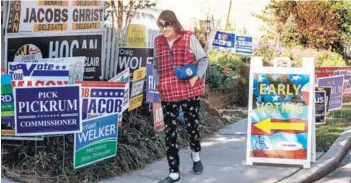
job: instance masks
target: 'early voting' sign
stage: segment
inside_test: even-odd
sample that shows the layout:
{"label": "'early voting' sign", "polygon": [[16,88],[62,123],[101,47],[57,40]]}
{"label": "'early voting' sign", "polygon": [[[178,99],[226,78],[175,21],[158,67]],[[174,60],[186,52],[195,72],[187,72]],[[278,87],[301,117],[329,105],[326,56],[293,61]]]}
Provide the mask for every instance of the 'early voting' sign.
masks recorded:
{"label": "'early voting' sign", "polygon": [[15,106],[14,104],[15,112],[15,122],[16,136],[44,135],[45,134],[64,134],[80,132],[82,131],[81,120],[81,104],[80,100],[81,94],[81,89],[80,85],[72,85],[68,86],[25,87],[18,87],[14,89]]}
{"label": "'early voting' sign", "polygon": [[253,42],[252,37],[246,36],[236,36],[235,47],[235,49],[237,54],[252,55],[253,53]]}
{"label": "'early voting' sign", "polygon": [[147,64],[147,68],[146,83],[146,101],[150,103],[160,103],[160,98],[158,90],[156,88],[156,79],[154,73],[154,69],[153,64]]}
{"label": "'early voting' sign", "polygon": [[104,116],[83,121],[83,132],[74,135],[74,168],[78,168],[115,156],[117,152],[118,125],[118,114],[112,114]]}
{"label": "'early voting' sign", "polygon": [[256,163],[275,163],[297,165],[303,165],[305,169],[310,167],[311,160],[312,150],[312,137],[313,121],[314,94],[315,90],[314,85],[314,62],[313,58],[303,58],[303,64],[301,68],[293,67],[264,67],[262,57],[253,57],[251,62],[254,63],[250,69],[249,114],[248,123],[246,163],[249,165]]}

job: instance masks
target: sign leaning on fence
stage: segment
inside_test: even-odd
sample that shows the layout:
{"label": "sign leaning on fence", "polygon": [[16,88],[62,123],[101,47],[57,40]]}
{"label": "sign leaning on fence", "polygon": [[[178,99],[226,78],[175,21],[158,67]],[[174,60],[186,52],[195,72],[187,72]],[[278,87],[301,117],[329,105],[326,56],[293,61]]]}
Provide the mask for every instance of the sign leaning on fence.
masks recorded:
{"label": "sign leaning on fence", "polygon": [[250,63],[255,63],[250,69],[249,114],[248,122],[247,145],[246,164],[251,165],[254,163],[272,163],[298,165],[303,165],[304,168],[310,168],[312,149],[312,134],[314,91],[314,62],[313,58],[304,58],[302,68],[284,67],[263,67],[263,61],[261,57],[253,57]]}
{"label": "sign leaning on fence", "polygon": [[131,24],[128,27],[127,41],[126,46],[131,47],[145,47],[146,43],[146,29],[145,25]]}
{"label": "sign leaning on fence", "polygon": [[118,115],[119,114],[115,113],[83,121],[83,133],[76,133],[74,136],[74,169],[78,168],[115,156],[117,152],[118,132]]}
{"label": "sign leaning on fence", "polygon": [[[70,57],[66,58],[50,58],[34,60],[27,61],[25,62],[34,63],[51,63],[55,64],[55,63],[61,68],[69,71],[69,84],[75,84],[75,81],[83,81],[84,73],[84,69],[85,57]],[[55,69],[57,68],[55,67],[54,67]]]}
{"label": "sign leaning on fence", "polygon": [[102,0],[81,1],[71,0],[54,1],[50,0],[14,0],[10,2],[10,6],[7,29],[7,34],[28,33],[26,34],[47,32],[54,33],[59,33],[66,32],[64,33],[87,32],[97,32],[102,31],[104,18],[104,1]]}
{"label": "sign leaning on fence", "polygon": [[9,65],[8,71],[11,76],[12,81],[12,85],[17,87],[28,86],[40,86],[61,85],[67,85],[69,80],[69,64],[67,63],[29,63],[24,63],[10,62]]}
{"label": "sign leaning on fence", "polygon": [[16,136],[47,135],[76,133],[82,131],[82,115],[81,95],[81,89],[80,85],[70,85],[68,86],[23,87],[15,87],[14,94],[15,122]]}
{"label": "sign leaning on fence", "polygon": [[117,73],[119,73],[126,69],[126,68],[130,68],[130,72],[132,73],[136,70],[142,67],[146,67],[146,64],[149,63],[151,64],[153,61],[153,48],[136,48],[120,47],[118,50],[119,56],[118,54]]}
{"label": "sign leaning on fence", "polygon": [[65,36],[50,36],[46,35],[26,36],[19,36],[15,38],[11,37],[7,37],[6,42],[6,51],[5,60],[8,62],[24,62],[30,60],[35,60],[45,58],[57,58],[86,56],[85,63],[84,80],[99,80],[103,73],[102,66],[104,64],[102,58],[102,50],[103,46],[101,33],[90,33],[88,34],[84,34]]}

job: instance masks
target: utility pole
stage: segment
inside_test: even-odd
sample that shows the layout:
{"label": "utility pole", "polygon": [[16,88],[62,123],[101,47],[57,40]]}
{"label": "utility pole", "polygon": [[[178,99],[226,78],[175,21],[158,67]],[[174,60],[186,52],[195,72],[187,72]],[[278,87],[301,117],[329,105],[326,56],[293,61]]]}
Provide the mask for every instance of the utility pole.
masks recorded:
{"label": "utility pole", "polygon": [[230,11],[231,13],[232,0],[230,0],[228,12],[227,17],[225,29],[226,31],[228,28],[229,21]]}

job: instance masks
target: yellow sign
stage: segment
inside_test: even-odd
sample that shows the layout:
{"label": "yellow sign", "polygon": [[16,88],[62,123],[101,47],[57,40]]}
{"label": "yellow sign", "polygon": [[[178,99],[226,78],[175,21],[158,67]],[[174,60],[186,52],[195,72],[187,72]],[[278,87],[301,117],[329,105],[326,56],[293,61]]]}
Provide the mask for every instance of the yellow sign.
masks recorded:
{"label": "yellow sign", "polygon": [[142,104],[143,98],[143,94],[141,94],[135,97],[130,99],[129,103],[129,107],[128,111],[134,110],[135,109],[141,106]]}
{"label": "yellow sign", "polygon": [[127,41],[126,45],[130,47],[145,47],[146,39],[146,29],[144,25],[140,25],[132,24],[128,26],[128,34]]}
{"label": "yellow sign", "polygon": [[145,79],[146,75],[146,67],[142,67],[134,71],[133,76],[133,82],[138,81],[144,79]]}
{"label": "yellow sign", "polygon": [[305,124],[303,123],[299,123],[281,122],[271,122],[271,118],[267,118],[267,119],[261,121],[255,124],[256,127],[261,130],[265,132],[266,133],[271,134],[271,130],[292,130],[301,131],[305,130]]}

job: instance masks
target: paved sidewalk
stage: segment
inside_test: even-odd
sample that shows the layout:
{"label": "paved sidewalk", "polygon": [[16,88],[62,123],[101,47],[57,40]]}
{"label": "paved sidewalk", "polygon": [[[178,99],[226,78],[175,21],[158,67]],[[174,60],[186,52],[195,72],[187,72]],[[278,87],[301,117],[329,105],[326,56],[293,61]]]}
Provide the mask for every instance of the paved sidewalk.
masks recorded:
{"label": "paved sidewalk", "polygon": [[[283,179],[299,170],[300,167],[279,166],[265,165],[245,166],[246,144],[246,138],[247,120],[242,120],[221,130],[211,137],[202,141],[202,150],[201,155],[204,166],[204,173],[201,175],[196,175],[192,174],[192,162],[190,158],[190,149],[181,149],[179,153],[180,155],[180,164],[182,180],[182,183],[231,183],[236,182],[245,183],[272,183]],[[154,183],[164,178],[168,175],[168,166],[165,157],[164,159],[149,165],[145,169],[120,177],[116,177],[108,180],[100,181],[100,183],[141,183]]]}
{"label": "paved sidewalk", "polygon": [[333,172],[327,176],[317,182],[318,183],[351,183],[351,151],[349,151],[347,155],[344,158],[341,164],[338,169],[337,169]]}

